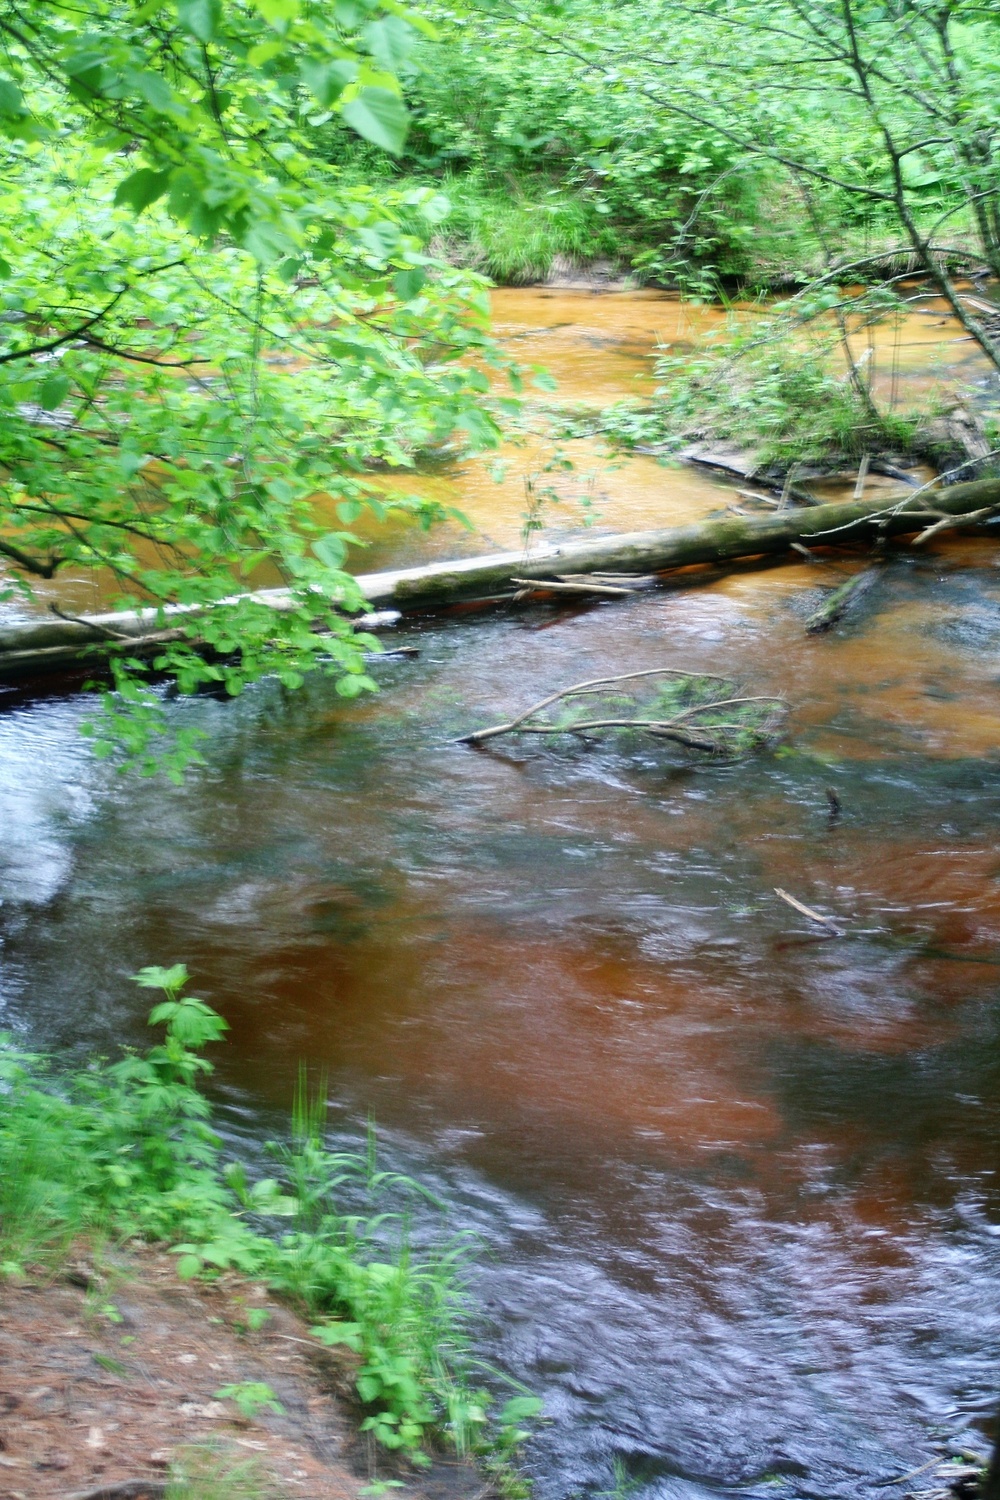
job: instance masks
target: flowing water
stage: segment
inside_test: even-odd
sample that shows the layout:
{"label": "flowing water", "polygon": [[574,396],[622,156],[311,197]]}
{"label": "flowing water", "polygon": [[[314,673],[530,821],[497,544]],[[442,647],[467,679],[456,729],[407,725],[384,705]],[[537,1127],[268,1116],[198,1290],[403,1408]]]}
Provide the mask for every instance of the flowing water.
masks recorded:
{"label": "flowing water", "polygon": [[[356,1139],[373,1110],[392,1162],[426,1177],[449,1203],[450,1224],[481,1235],[479,1353],[544,1396],[548,1421],[527,1451],[541,1500],[616,1491],[681,1500],[724,1492],[823,1497],[870,1495],[961,1432],[975,1445],[996,1399],[1000,1325],[1000,544],[942,540],[925,555],[900,545],[862,612],[823,638],[803,631],[822,590],[859,564],[743,566],[626,601],[431,620],[398,633],[420,656],[381,662],[379,699],[347,704],[320,682],[287,700],[266,686],[230,706],[202,699],[174,710],[209,730],[208,766],[181,789],[114,779],[75,733],[86,708],[74,697],[12,702],[0,723],[3,1020],[40,1044],[85,1049],[142,1039],[147,998],[126,981],[139,965],[183,960],[233,1027],[216,1079],[230,1135],[248,1151],[286,1112],[300,1059],[327,1070],[337,1134]],[[480,753],[447,741],[582,678],[664,664],[726,674],[792,703],[789,745],[746,765],[700,767],[658,751],[546,750],[508,740]],[[654,294],[587,295],[538,290],[497,293],[498,324],[525,357],[555,369],[567,405],[649,390],[653,337],[680,338],[677,302]],[[705,476],[640,457],[609,471],[593,443],[577,445],[553,525],[579,525],[575,485],[589,463],[598,526],[667,524],[720,509],[733,494]],[[478,464],[428,482],[465,502],[478,528],[464,550],[515,542],[536,450],[526,449],[497,488]],[[915,319],[894,362],[899,378],[925,379],[930,360],[964,358],[949,327]],[[777,898],[776,886],[839,920],[843,935],[832,939]],[[380,549],[385,560],[445,546],[406,535]]]}

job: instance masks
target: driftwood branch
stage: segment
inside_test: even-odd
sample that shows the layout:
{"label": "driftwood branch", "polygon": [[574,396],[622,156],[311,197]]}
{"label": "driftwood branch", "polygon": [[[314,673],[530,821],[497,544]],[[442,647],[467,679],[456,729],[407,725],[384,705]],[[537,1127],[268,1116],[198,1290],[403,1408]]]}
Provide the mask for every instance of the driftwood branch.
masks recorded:
{"label": "driftwood branch", "polygon": [[578,595],[594,595],[608,597],[623,597],[637,592],[634,588],[584,581],[570,581],[511,577],[511,583],[517,585],[519,591],[515,598],[519,598],[527,593],[551,592]]}
{"label": "driftwood branch", "polygon": [[[462,736],[450,743],[477,743],[501,734],[514,732],[528,719],[558,701],[570,695],[578,697],[597,692],[624,682],[660,676],[691,677],[681,669],[665,668],[654,668],[637,672],[587,680],[566,689],[557,690],[534,704],[509,722]],[[725,682],[724,678],[701,674],[704,679]]]}
{"label": "driftwood branch", "polygon": [[996,515],[1000,507],[991,505],[961,516],[942,516],[912,539],[910,545],[915,546],[921,545],[943,531],[980,522]]}
{"label": "driftwood branch", "polygon": [[740,734],[756,727],[747,723],[719,722],[700,726],[697,719],[725,708],[757,704],[768,704],[772,717],[783,716],[787,709],[783,700],[770,696],[751,695],[733,696],[719,696],[679,709],[668,717],[653,717],[640,713],[632,715],[608,714],[562,723],[530,722],[555,703],[601,695],[623,684],[643,682],[656,677],[693,681],[726,683],[726,679],[707,674],[691,674],[675,668],[656,668],[581,682],[548,695],[511,720],[458,737],[453,744],[479,745],[499,736],[517,733],[544,735],[576,735],[607,730],[636,730],[707,753],[720,753],[719,734]]}
{"label": "driftwood branch", "polygon": [[825,927],[831,936],[844,936],[843,931],[833,918],[824,915],[807,906],[781,888],[775,887],[775,894],[792,908],[809,919]]}

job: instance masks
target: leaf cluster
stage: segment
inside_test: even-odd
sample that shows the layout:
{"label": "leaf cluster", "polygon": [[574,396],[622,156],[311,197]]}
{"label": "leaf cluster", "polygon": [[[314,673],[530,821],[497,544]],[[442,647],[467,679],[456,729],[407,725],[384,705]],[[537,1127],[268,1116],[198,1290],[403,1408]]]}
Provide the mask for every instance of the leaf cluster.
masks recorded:
{"label": "leaf cluster", "polygon": [[[505,365],[488,338],[484,282],[435,260],[427,246],[448,205],[436,191],[349,182],[321,148],[321,128],[349,130],[381,151],[401,150],[408,120],[400,79],[426,23],[394,3],[204,0],[93,0],[77,8],[0,0],[0,555],[8,570],[1,593],[61,603],[87,579],[96,603],[151,607],[151,636],[165,629],[167,606],[182,606],[178,636],[154,652],[119,652],[106,738],[143,760],[158,719],[150,678],[169,676],[184,694],[214,684],[232,694],[267,674],[294,688],[313,669],[332,671],[348,695],[373,688],[349,622],[365,604],[347,568],[349,550],[393,517],[427,524],[441,509],[395,491],[384,471],[412,469],[422,451],[493,444],[498,432],[497,408],[485,403],[491,365]],[[262,584],[285,589],[279,598],[247,599]]]}

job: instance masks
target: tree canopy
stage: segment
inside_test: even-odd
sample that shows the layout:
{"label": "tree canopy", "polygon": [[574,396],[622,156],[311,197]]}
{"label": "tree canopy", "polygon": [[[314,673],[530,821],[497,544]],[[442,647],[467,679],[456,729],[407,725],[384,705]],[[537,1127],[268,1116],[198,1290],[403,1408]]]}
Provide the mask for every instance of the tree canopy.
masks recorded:
{"label": "tree canopy", "polygon": [[[329,149],[331,133],[344,130],[384,151],[399,151],[408,127],[402,87],[414,41],[431,28],[394,1],[87,0],[83,5],[1,0],[0,127],[4,165],[0,229],[0,550],[7,562],[6,594],[29,593],[54,576],[92,574],[123,604],[214,606],[196,629],[214,650],[207,656],[186,639],[165,644],[153,665],[188,690],[219,680],[232,692],[267,673],[292,686],[315,664],[337,672],[340,690],[351,695],[371,685],[349,616],[364,604],[343,563],[360,512],[429,511],[373,481],[373,470],[412,467],[416,455],[460,433],[477,445],[494,441],[494,421],[480,403],[491,359],[483,281],[434,261],[427,244],[447,205],[432,187],[397,190],[345,180]],[[141,752],[157,707],[145,684],[146,665],[124,655],[115,664],[120,733]],[[294,606],[278,612],[246,595],[260,581],[288,584]]]}

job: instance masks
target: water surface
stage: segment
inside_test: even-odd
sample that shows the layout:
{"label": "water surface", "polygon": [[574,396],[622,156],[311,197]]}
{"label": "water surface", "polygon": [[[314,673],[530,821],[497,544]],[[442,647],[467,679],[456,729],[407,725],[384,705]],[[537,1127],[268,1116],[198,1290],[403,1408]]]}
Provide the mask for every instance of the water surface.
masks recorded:
{"label": "water surface", "polygon": [[[89,759],[75,698],[14,705],[0,720],[2,998],[5,1020],[38,1042],[83,1050],[142,1038],[147,997],[126,982],[138,965],[183,960],[233,1027],[216,1076],[230,1131],[250,1148],[286,1111],[300,1058],[328,1071],[335,1127],[350,1139],[374,1110],[390,1158],[438,1185],[454,1225],[482,1235],[480,1353],[544,1395],[549,1420],[527,1455],[542,1500],[628,1488],[667,1500],[727,1493],[823,1497],[869,1495],[931,1454],[929,1443],[983,1423],[995,1400],[1000,1339],[1000,848],[1000,545],[964,540],[920,554],[901,544],[862,613],[824,638],[805,635],[804,620],[829,585],[861,562],[736,568],[625,602],[428,621],[400,633],[421,655],[380,664],[380,698],[348,705],[321,682],[288,699],[267,685],[229,706],[205,700],[173,710],[208,729],[208,766],[181,789],[118,779]],[[789,745],[748,765],[701,767],[658,750],[547,750],[509,740],[480,753],[447,741],[582,678],[664,664],[732,675],[754,692],[784,692],[793,707]],[[556,368],[568,399],[602,401],[649,379],[651,340],[679,310],[671,298],[516,292],[497,294],[502,328]],[[723,508],[733,494],[708,478],[643,458],[601,477],[614,524],[661,524]],[[489,507],[482,473],[467,491],[481,533],[506,546],[521,524],[514,490]],[[840,920],[846,935],[829,941],[776,897],[776,885]]]}

